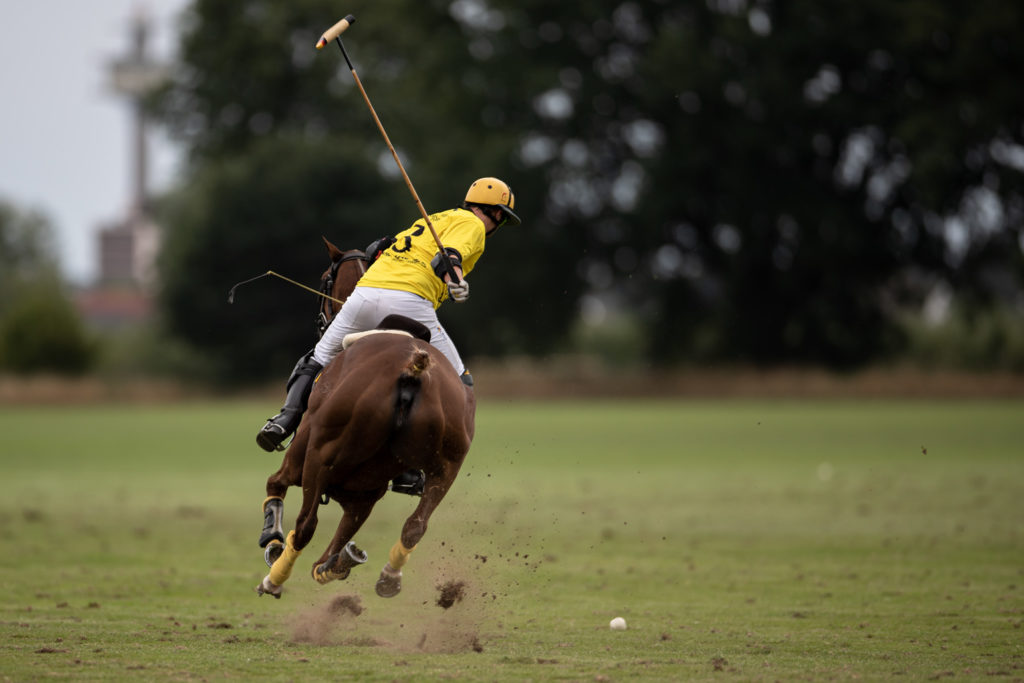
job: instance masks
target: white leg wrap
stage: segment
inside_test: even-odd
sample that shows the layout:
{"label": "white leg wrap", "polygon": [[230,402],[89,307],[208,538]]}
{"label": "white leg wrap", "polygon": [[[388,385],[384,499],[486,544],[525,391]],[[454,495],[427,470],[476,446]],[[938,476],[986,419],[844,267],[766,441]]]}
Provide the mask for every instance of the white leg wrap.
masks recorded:
{"label": "white leg wrap", "polygon": [[281,597],[282,587],[273,583],[270,579],[269,573],[256,588],[256,592],[260,596],[265,594],[269,594],[278,599]]}

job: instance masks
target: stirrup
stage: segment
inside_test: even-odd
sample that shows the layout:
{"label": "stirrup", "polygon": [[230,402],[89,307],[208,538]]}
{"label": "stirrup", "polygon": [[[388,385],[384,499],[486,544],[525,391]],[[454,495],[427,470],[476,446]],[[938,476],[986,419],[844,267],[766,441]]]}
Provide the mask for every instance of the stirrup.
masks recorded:
{"label": "stirrup", "polygon": [[284,451],[290,443],[287,432],[271,418],[267,422],[258,433],[256,439],[258,445],[267,452]]}
{"label": "stirrup", "polygon": [[413,496],[423,496],[425,485],[425,476],[422,470],[410,470],[395,477],[388,485],[388,489],[395,492]]}

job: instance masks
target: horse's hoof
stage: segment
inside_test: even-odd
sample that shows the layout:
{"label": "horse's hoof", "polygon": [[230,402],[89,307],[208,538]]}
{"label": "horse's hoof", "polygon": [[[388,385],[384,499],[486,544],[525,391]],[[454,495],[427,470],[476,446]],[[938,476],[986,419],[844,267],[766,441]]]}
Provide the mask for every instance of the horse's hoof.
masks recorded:
{"label": "horse's hoof", "polygon": [[272,567],[275,561],[280,557],[284,550],[284,544],[279,541],[271,541],[265,549],[264,555],[265,561],[268,567]]}
{"label": "horse's hoof", "polygon": [[341,552],[332,555],[323,563],[313,568],[312,577],[319,583],[324,584],[334,580],[343,580],[347,578],[352,568],[367,562],[367,554],[350,541],[346,545]]}
{"label": "horse's hoof", "polygon": [[321,584],[325,584],[335,580],[343,580],[347,578],[350,572],[350,568],[346,567],[341,567],[337,569],[330,568],[338,558],[337,554],[329,557],[325,562],[314,567],[312,573],[314,580]]}
{"label": "horse's hoof", "polygon": [[277,585],[270,581],[269,575],[263,578],[263,580],[255,589],[259,597],[265,594],[271,594],[275,599],[280,599],[282,592],[282,586]]}
{"label": "horse's hoof", "polygon": [[352,567],[365,563],[367,561],[368,557],[367,553],[359,548],[350,540],[343,549],[342,554],[345,559],[345,564]]}
{"label": "horse's hoof", "polygon": [[376,592],[380,597],[389,598],[396,596],[401,590],[401,579],[402,571],[393,572],[386,567],[382,570],[375,587]]}

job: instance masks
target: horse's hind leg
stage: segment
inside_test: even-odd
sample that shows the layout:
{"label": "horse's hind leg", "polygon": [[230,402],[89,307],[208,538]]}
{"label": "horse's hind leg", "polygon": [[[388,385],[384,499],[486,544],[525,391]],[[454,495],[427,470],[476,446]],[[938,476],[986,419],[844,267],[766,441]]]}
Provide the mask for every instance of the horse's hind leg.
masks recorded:
{"label": "horse's hind leg", "polygon": [[366,562],[366,553],[359,549],[351,540],[367,519],[375,504],[383,496],[383,492],[372,498],[345,501],[341,503],[344,512],[334,536],[323,556],[313,565],[312,576],[318,582],[323,584],[333,580],[345,580],[352,568]]}
{"label": "horse's hind leg", "polygon": [[393,597],[401,591],[402,569],[412,551],[425,534],[429,519],[448,491],[459,470],[461,462],[444,461],[441,472],[436,474],[428,474],[426,489],[417,507],[404,524],[400,538],[391,549],[388,561],[384,566],[376,585],[376,593],[382,597]]}

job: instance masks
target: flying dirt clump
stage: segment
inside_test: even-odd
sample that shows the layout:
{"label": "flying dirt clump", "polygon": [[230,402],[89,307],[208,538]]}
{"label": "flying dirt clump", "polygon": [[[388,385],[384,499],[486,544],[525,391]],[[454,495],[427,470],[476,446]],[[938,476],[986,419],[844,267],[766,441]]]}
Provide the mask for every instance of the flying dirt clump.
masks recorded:
{"label": "flying dirt clump", "polygon": [[437,604],[446,610],[453,606],[457,602],[461,601],[465,596],[465,582],[457,580],[453,580],[436,587],[440,592],[440,596],[438,597]]}
{"label": "flying dirt clump", "polygon": [[328,612],[333,615],[340,616],[350,614],[353,616],[359,616],[363,611],[359,595],[342,595],[334,598],[328,606]]}
{"label": "flying dirt clump", "polygon": [[329,602],[295,614],[291,619],[293,632],[292,637],[293,642],[321,645],[331,645],[338,644],[338,633],[352,631],[355,627],[355,619],[364,612],[359,595],[340,595],[332,598]]}

